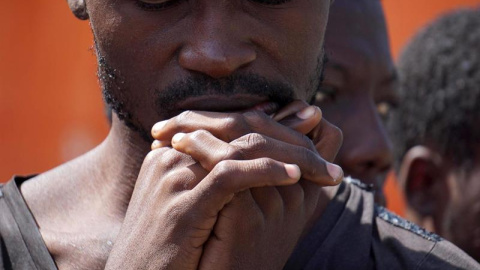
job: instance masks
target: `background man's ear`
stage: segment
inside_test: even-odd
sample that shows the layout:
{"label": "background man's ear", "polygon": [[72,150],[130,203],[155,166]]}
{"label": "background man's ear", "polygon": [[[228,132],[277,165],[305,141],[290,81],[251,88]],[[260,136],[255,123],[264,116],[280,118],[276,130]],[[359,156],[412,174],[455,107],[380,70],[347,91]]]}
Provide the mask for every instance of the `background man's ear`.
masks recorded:
{"label": "background man's ear", "polygon": [[404,157],[401,166],[398,179],[403,190],[408,204],[407,217],[416,223],[431,231],[438,231],[437,225],[440,219],[439,214],[446,201],[448,200],[448,193],[447,186],[443,165],[443,159],[432,150],[423,146],[416,146],[408,151]]}
{"label": "background man's ear", "polygon": [[85,0],[67,0],[69,6],[74,15],[79,19],[83,20],[87,20],[89,17],[86,5]]}

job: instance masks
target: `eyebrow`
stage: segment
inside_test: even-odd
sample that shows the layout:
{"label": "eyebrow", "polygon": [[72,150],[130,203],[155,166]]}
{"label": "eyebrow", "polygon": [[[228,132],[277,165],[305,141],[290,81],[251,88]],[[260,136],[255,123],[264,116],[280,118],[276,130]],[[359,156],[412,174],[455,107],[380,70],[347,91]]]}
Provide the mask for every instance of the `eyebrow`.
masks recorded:
{"label": "eyebrow", "polygon": [[326,63],[325,67],[333,69],[340,73],[343,78],[348,78],[349,74],[348,69],[342,64],[337,63],[330,60],[330,61]]}
{"label": "eyebrow", "polygon": [[347,69],[341,64],[339,64],[330,60],[331,61],[327,62],[326,67],[329,67],[337,70],[343,73],[347,73]]}

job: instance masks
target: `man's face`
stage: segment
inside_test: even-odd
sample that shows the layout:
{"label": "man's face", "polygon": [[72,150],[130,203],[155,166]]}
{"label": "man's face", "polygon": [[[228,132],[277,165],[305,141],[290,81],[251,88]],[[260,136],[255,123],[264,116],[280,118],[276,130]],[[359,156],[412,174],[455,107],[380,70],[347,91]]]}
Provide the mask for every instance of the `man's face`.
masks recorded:
{"label": "man's face", "polygon": [[331,0],[168,0],[100,0],[87,0],[86,3],[94,34],[99,62],[99,73],[107,101],[128,125],[146,135],[155,122],[171,117],[184,110],[231,111],[246,109],[261,104],[272,107],[269,101],[283,105],[293,99],[309,100],[318,87],[323,53],[323,38]]}
{"label": "man's face", "polygon": [[395,78],[395,71],[390,54],[383,12],[380,2],[376,0],[338,0],[332,6],[329,23],[326,35],[326,50],[328,58],[328,62],[325,67],[325,80],[322,87],[322,91],[317,95],[315,103],[321,107],[326,118],[341,129],[344,135],[344,143],[337,157],[337,161],[345,171],[345,173],[380,188],[383,184],[384,174],[391,166],[391,144],[387,137],[382,121],[382,114],[386,114],[389,106],[396,103],[396,98],[394,90]]}
{"label": "man's face", "polygon": [[452,242],[468,253],[471,256],[478,261],[480,261],[480,202],[478,198],[480,197],[480,157],[476,161],[476,167],[467,174],[462,170],[455,171],[449,175],[448,179],[449,183],[449,196],[444,200],[446,203],[445,211],[442,215],[439,234]]}

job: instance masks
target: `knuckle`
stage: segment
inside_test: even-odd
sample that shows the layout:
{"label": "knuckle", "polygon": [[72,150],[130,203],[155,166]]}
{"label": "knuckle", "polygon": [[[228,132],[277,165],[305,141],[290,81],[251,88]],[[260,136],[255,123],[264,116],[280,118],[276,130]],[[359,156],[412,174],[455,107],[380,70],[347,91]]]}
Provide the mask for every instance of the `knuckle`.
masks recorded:
{"label": "knuckle", "polygon": [[172,201],[169,205],[165,207],[165,215],[167,216],[167,220],[172,220],[177,222],[178,223],[188,224],[191,217],[191,215],[187,215],[189,208],[190,208],[187,202],[177,199]]}
{"label": "knuckle", "polygon": [[172,150],[163,154],[162,158],[161,163],[159,163],[163,168],[164,171],[169,171],[171,170],[182,160],[183,156],[183,155],[178,152],[174,150]]}
{"label": "knuckle", "polygon": [[162,180],[162,188],[166,190],[167,193],[172,193],[188,189],[189,187],[188,182],[183,179],[179,177],[178,173],[168,172],[170,173],[165,174]]}
{"label": "knuckle", "polygon": [[264,171],[266,172],[271,170],[276,167],[276,164],[272,159],[268,158],[259,158],[261,159],[257,159],[254,165],[259,171]]}
{"label": "knuckle", "polygon": [[235,170],[235,167],[233,162],[229,160],[225,160],[220,162],[216,165],[212,171],[213,175],[213,177],[211,185],[213,189],[225,192],[228,191],[228,186],[231,181],[228,180],[230,180],[228,176],[232,174]]}
{"label": "knuckle", "polygon": [[264,144],[266,143],[266,139],[262,134],[256,133],[251,133],[244,136],[245,138],[246,143],[251,146],[255,145]]}
{"label": "knuckle", "polygon": [[222,160],[214,167],[215,178],[222,178],[226,176],[224,175],[227,175],[232,172],[234,168],[233,163],[231,160]]}
{"label": "knuckle", "polygon": [[208,131],[204,130],[197,130],[193,132],[188,136],[190,141],[201,141],[208,137],[210,133]]}
{"label": "knuckle", "polygon": [[236,113],[230,113],[224,120],[223,124],[223,128],[227,130],[233,129],[237,129],[240,125],[241,126],[245,125],[245,121],[243,117],[240,114]]}
{"label": "knuckle", "polygon": [[250,131],[250,129],[243,116],[243,115],[236,113],[231,113],[226,117],[224,118],[222,122],[221,129],[226,131],[227,139],[229,140],[226,142],[230,142],[245,134],[248,134]]}
{"label": "knuckle", "polygon": [[143,164],[147,166],[150,166],[159,162],[162,158],[162,156],[169,150],[166,148],[159,148],[151,151],[147,154],[144,160]]}
{"label": "knuckle", "polygon": [[194,113],[195,112],[191,111],[188,110],[181,113],[175,117],[173,118],[175,126],[181,126],[185,123],[189,121],[189,119],[191,119]]}
{"label": "knuckle", "polygon": [[243,152],[240,148],[234,147],[233,146],[228,148],[226,153],[225,153],[221,159],[222,160],[243,160],[245,159],[244,150]]}
{"label": "knuckle", "polygon": [[246,111],[243,115],[248,125],[254,129],[256,129],[261,128],[265,126],[267,120],[267,116],[263,113],[259,111],[248,111],[247,113]]}
{"label": "knuckle", "polygon": [[250,133],[248,134],[243,136],[233,143],[241,149],[250,153],[253,153],[258,152],[264,150],[268,142],[267,138],[263,135],[258,133]]}

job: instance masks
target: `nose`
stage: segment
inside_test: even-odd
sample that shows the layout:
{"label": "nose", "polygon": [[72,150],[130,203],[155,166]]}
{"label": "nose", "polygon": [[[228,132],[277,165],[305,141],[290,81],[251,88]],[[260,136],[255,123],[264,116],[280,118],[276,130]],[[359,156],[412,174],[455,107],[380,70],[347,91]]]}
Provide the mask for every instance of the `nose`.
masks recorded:
{"label": "nose", "polygon": [[235,71],[252,63],[257,57],[254,45],[249,42],[245,33],[247,33],[240,22],[227,18],[228,12],[221,12],[218,10],[206,10],[202,15],[195,23],[195,29],[179,52],[179,62],[180,66],[187,70],[204,74],[217,79],[231,75]]}
{"label": "nose", "polygon": [[348,175],[359,179],[368,184],[372,184],[379,189],[383,186],[383,174],[387,172],[391,167],[393,161],[392,150],[392,146],[384,126],[373,101],[368,101],[356,105],[356,110],[350,112],[350,124],[343,126],[348,130],[344,130],[344,144],[338,156],[340,164]]}

